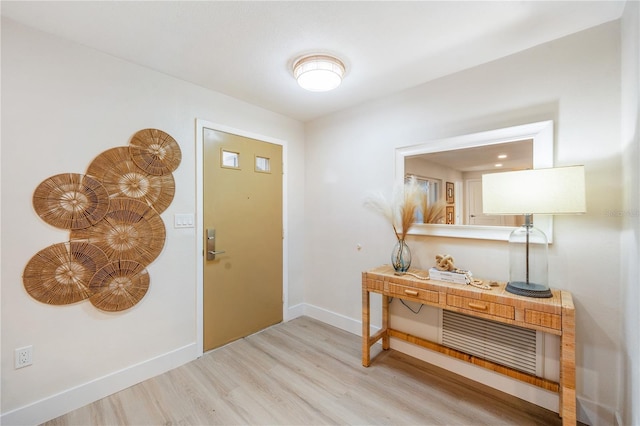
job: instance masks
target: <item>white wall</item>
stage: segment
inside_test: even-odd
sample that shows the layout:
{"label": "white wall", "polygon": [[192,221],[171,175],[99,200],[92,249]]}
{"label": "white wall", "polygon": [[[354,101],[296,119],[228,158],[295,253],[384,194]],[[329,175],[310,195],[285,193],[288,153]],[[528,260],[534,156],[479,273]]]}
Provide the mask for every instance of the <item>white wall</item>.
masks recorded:
{"label": "white wall", "polygon": [[622,345],[620,377],[621,377],[620,390],[622,396],[619,402],[620,417],[618,421],[619,425],[640,425],[640,366],[638,362],[640,358],[640,316],[638,308],[640,302],[640,127],[640,3],[629,1],[626,5],[622,21],[622,129],[623,159],[623,182],[624,186],[622,215],[623,219],[622,245],[621,252],[623,261],[622,274],[622,303],[620,311],[622,315]]}
{"label": "white wall", "polygon": [[[637,65],[626,65],[624,109],[620,114],[620,29],[617,23],[608,24],[309,123],[303,151],[303,125],[290,119],[3,20],[2,25],[2,284],[2,423],[36,423],[170,367],[195,357],[195,256],[195,235],[192,231],[172,229],[173,214],[195,211],[195,117],[288,142],[289,296],[290,308],[304,303],[307,312],[359,333],[361,271],[387,262],[395,237],[385,221],[361,206],[368,191],[392,190],[394,148],[445,137],[553,118],[556,124],[556,165],[582,164],[586,165],[588,215],[556,218],[554,244],[550,252],[550,280],[553,286],[572,291],[577,310],[579,420],[594,424],[611,424],[614,411],[621,410],[619,424],[640,424],[640,413],[630,403],[638,401],[638,271],[638,222],[631,217],[619,217],[610,213],[638,207],[637,118],[638,6],[631,1],[626,14],[625,59]],[[67,233],[47,225],[32,211],[31,196],[39,182],[60,171],[82,173],[90,161],[105,149],[126,144],[133,133],[143,127],[159,127],[174,136],[182,147],[183,161],[176,173],[176,197],[162,217],[167,225],[167,243],[161,255],[150,265],[151,287],[144,300],[131,310],[120,314],[102,314],[87,303],[61,307],[47,306],[30,298],[22,286],[21,271],[36,251],[63,240]],[[462,266],[487,279],[507,279],[506,243],[426,237],[411,237],[415,266],[428,267],[436,253],[451,253]],[[13,370],[13,348],[34,345],[34,366]],[[394,309],[395,319],[413,320],[412,314]]]}
{"label": "white wall", "polygon": [[[2,422],[8,424],[40,422],[194,358],[199,353],[196,344],[196,235],[193,229],[173,229],[174,213],[196,213],[195,120],[199,118],[287,142],[289,253],[289,301],[292,306],[303,301],[302,271],[304,134],[302,123],[74,44],[34,31],[4,19],[2,25],[2,307]],[[174,201],[162,215],[167,231],[166,244],[161,254],[148,268],[152,283],[143,300],[131,309],[120,313],[105,313],[97,310],[87,301],[68,306],[51,306],[36,301],[26,293],[21,280],[23,269],[31,257],[46,246],[68,240],[68,232],[50,226],[38,217],[32,206],[31,197],[38,184],[50,176],[63,172],[84,173],[91,160],[108,148],[128,145],[130,137],[138,130],[149,127],[159,128],[173,136],[179,143],[183,154],[182,162],[174,174],[176,189]],[[33,344],[33,365],[19,370],[13,368],[13,349]]]}
{"label": "white wall", "polygon": [[[621,262],[620,243],[621,219],[608,213],[622,209],[620,109],[620,25],[615,21],[376,101],[314,121],[307,126],[306,209],[307,227],[306,302],[318,311],[333,312],[352,319],[352,329],[356,330],[360,319],[361,295],[361,271],[388,262],[394,239],[390,226],[383,219],[362,207],[362,201],[369,191],[385,190],[390,192],[394,176],[394,149],[439,138],[552,119],[555,123],[555,166],[585,164],[588,214],[584,215],[555,217],[554,243],[550,248],[550,282],[552,286],[572,291],[577,311],[577,390],[580,408],[579,418],[590,424],[612,424],[619,399],[619,356],[621,349]],[[471,270],[479,278],[508,280],[508,255],[506,242],[417,237],[409,239],[415,266],[425,268],[432,266],[436,254],[452,254],[459,267]],[[409,318],[414,314],[402,309],[395,313]]]}

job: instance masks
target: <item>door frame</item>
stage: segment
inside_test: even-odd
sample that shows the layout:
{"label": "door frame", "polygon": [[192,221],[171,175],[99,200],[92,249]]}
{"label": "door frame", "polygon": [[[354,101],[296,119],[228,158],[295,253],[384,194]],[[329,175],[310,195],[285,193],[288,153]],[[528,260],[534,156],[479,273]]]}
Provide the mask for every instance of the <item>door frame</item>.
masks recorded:
{"label": "door frame", "polygon": [[196,119],[196,183],[196,218],[195,222],[196,252],[196,337],[198,358],[204,353],[204,327],[203,323],[204,301],[203,293],[204,279],[204,225],[203,221],[204,205],[204,185],[203,180],[204,176],[203,129],[208,128],[214,130],[233,134],[282,146],[283,175],[282,184],[282,200],[283,254],[282,258],[283,276],[283,321],[287,321],[288,291],[288,226],[287,203],[287,145],[286,141],[259,134],[254,133],[201,119]]}

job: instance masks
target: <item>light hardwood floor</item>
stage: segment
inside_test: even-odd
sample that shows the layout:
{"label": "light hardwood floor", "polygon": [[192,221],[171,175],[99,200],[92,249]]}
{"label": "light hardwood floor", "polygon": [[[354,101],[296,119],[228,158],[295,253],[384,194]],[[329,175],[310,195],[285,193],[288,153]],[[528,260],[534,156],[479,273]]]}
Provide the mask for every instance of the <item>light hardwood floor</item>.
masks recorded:
{"label": "light hardwood floor", "polygon": [[359,337],[306,317],[301,317],[286,323],[282,323],[208,353],[199,359],[50,421],[46,425],[333,425],[561,425],[561,420],[557,414],[451,373],[392,350],[380,354],[368,369],[361,366],[361,342]]}

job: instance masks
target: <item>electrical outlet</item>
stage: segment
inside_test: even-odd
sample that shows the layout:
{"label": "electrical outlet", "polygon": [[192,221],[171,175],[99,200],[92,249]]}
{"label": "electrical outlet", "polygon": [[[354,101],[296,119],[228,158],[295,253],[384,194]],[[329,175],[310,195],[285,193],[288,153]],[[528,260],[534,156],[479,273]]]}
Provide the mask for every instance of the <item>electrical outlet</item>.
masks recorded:
{"label": "electrical outlet", "polygon": [[32,365],[32,357],[33,347],[31,346],[24,347],[15,349],[15,368],[17,369]]}

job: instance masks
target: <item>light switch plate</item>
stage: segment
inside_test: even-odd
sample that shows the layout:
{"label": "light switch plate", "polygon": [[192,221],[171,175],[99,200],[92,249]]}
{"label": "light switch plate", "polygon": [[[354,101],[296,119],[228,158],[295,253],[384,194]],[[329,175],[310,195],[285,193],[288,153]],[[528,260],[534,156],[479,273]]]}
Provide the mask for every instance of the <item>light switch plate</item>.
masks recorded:
{"label": "light switch plate", "polygon": [[174,228],[192,228],[195,226],[194,219],[194,215],[192,214],[175,214],[174,217]]}

